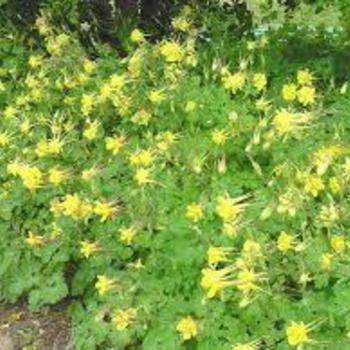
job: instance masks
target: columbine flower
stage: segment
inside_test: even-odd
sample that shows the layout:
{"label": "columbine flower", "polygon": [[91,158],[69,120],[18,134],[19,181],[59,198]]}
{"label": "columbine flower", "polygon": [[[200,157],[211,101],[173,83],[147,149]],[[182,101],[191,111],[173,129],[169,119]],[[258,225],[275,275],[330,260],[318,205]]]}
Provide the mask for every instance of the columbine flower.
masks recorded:
{"label": "columbine flower", "polygon": [[321,269],[326,270],[330,270],[332,262],[333,256],[333,255],[329,253],[325,253],[321,255],[320,261]]}
{"label": "columbine flower", "polygon": [[246,76],[244,72],[239,71],[233,74],[229,73],[225,74],[222,78],[222,81],[225,89],[229,90],[233,93],[235,93],[243,88],[245,84],[246,78]]}
{"label": "columbine flower", "polygon": [[230,266],[225,268],[219,269],[217,270],[213,268],[206,268],[202,270],[202,274],[201,285],[207,292],[207,298],[213,298],[221,292],[227,287],[235,285],[235,282],[233,278],[232,273],[234,267]]}
{"label": "columbine flower", "polygon": [[95,283],[95,287],[97,290],[99,295],[101,296],[105,294],[110,290],[117,287],[116,280],[114,279],[110,279],[103,275],[98,275],[97,278],[97,282]]}
{"label": "columbine flower", "polygon": [[231,248],[221,247],[209,246],[208,251],[207,249],[208,264],[211,265],[215,265],[221,262],[225,262],[228,261],[228,257],[227,256],[231,251],[232,250]]}
{"label": "columbine flower", "polygon": [[142,31],[136,28],[131,32],[130,37],[131,41],[136,43],[140,43],[144,41],[144,35]]}
{"label": "columbine flower", "polygon": [[262,273],[257,273],[252,269],[244,268],[238,272],[236,281],[235,282],[237,289],[241,291],[245,294],[247,294],[255,290],[260,289],[262,289],[256,284],[266,278],[262,277],[266,274]]}
{"label": "columbine flower", "polygon": [[138,168],[135,173],[134,178],[138,184],[138,185],[143,186],[148,183],[152,182],[152,180],[150,174],[150,170],[148,169],[142,168]]}
{"label": "columbine flower", "polygon": [[314,103],[316,91],[314,87],[304,86],[298,90],[297,93],[297,97],[299,102],[305,107]]}
{"label": "columbine flower", "polygon": [[126,309],[121,309],[116,311],[112,318],[112,322],[115,326],[118,331],[122,331],[129,327],[131,324],[135,322],[137,315],[137,310],[134,308],[130,308]]}
{"label": "columbine flower", "polygon": [[340,254],[344,252],[347,247],[347,244],[346,239],[344,235],[336,235],[330,238],[330,244],[332,248],[336,253]]}
{"label": "columbine flower", "polygon": [[226,143],[228,137],[228,133],[224,130],[215,129],[211,134],[211,138],[214,143],[218,145],[222,145]]}
{"label": "columbine flower", "polygon": [[249,343],[244,344],[238,343],[234,345],[233,344],[232,350],[257,350],[259,348],[260,340],[256,340]]}
{"label": "columbine flower", "polygon": [[290,326],[286,329],[288,343],[292,346],[296,346],[301,350],[303,346],[305,344],[313,342],[313,340],[309,338],[309,334],[312,330],[318,324],[315,322],[313,322],[307,325],[306,325],[302,322],[297,323],[293,321],[292,321]]}
{"label": "columbine flower", "polygon": [[96,120],[93,122],[89,122],[87,126],[83,132],[83,136],[90,141],[96,138],[98,131],[100,123]]}
{"label": "columbine flower", "polygon": [[330,227],[334,225],[339,219],[339,211],[336,206],[332,203],[331,204],[327,206],[325,205],[321,206],[320,212],[318,217],[321,223],[326,227]]}
{"label": "columbine flower", "polygon": [[115,155],[120,152],[121,148],[125,145],[126,141],[126,137],[123,135],[118,135],[120,136],[115,135],[112,137],[108,137],[105,139],[106,149],[112,152],[113,155]]}
{"label": "columbine flower", "polygon": [[164,56],[166,61],[169,62],[178,62],[182,60],[184,56],[184,52],[183,48],[179,44],[174,41],[165,41],[160,47],[160,52],[162,56]]}
{"label": "columbine flower", "polygon": [[253,86],[259,91],[260,91],[264,90],[267,84],[267,79],[265,74],[263,73],[255,73],[253,77]]}
{"label": "columbine flower", "polygon": [[28,236],[25,240],[28,245],[32,247],[36,247],[44,245],[44,237],[36,234],[31,231],[28,232]]}
{"label": "columbine flower", "polygon": [[300,85],[307,85],[312,83],[313,79],[314,79],[312,73],[307,69],[303,69],[305,70],[299,70],[297,73],[297,80]]}
{"label": "columbine flower", "polygon": [[49,182],[56,186],[60,184],[65,181],[68,177],[68,173],[64,170],[59,169],[55,167],[56,168],[49,169],[48,174],[48,178]]}
{"label": "columbine flower", "polygon": [[286,212],[289,216],[293,217],[295,216],[298,205],[299,200],[294,192],[290,190],[287,190],[287,192],[279,196],[278,199],[277,212],[282,214]]}
{"label": "columbine flower", "polygon": [[88,258],[93,255],[97,252],[101,250],[100,246],[95,242],[90,242],[86,240],[84,240],[80,242],[80,247],[81,245],[80,252],[85,256],[83,257]]}
{"label": "columbine flower", "polygon": [[192,203],[188,205],[186,209],[186,217],[193,222],[196,223],[202,219],[204,215],[203,211],[203,207],[201,204],[197,203]]}
{"label": "columbine flower", "polygon": [[309,124],[311,120],[311,115],[304,113],[292,113],[284,109],[280,109],[276,114],[272,120],[272,126],[281,137],[289,133],[293,133],[299,130],[305,128]]}
{"label": "columbine flower", "polygon": [[321,177],[315,174],[304,174],[304,188],[306,192],[307,193],[311,194],[313,197],[317,197],[320,191],[321,192],[325,187]]}
{"label": "columbine flower", "polygon": [[198,325],[196,321],[190,316],[188,316],[183,318],[177,323],[176,329],[180,334],[182,336],[183,340],[188,340],[194,337],[198,334]]}
{"label": "columbine flower", "polygon": [[137,233],[136,227],[132,226],[127,228],[125,227],[123,227],[119,229],[120,236],[120,240],[123,242],[124,242],[129,245],[131,244],[133,240]]}
{"label": "columbine flower", "polygon": [[98,201],[96,204],[94,209],[94,213],[102,217],[100,221],[103,222],[109,219],[112,219],[117,211],[119,209],[111,202],[104,202]]}
{"label": "columbine flower", "polygon": [[222,196],[217,198],[216,212],[221,218],[224,222],[228,222],[229,221],[231,222],[237,219],[238,215],[242,213],[249,204],[245,202],[244,201],[250,196],[248,195],[244,195],[236,198],[232,198],[227,195],[226,196]]}
{"label": "columbine flower", "polygon": [[283,253],[285,254],[286,253],[293,248],[294,242],[295,244],[294,238],[293,236],[288,234],[284,231],[282,231],[279,236],[277,240],[277,249]]}
{"label": "columbine flower", "polygon": [[297,86],[294,84],[285,84],[284,86],[283,84],[282,95],[284,100],[289,101],[293,101],[296,99],[297,95]]}

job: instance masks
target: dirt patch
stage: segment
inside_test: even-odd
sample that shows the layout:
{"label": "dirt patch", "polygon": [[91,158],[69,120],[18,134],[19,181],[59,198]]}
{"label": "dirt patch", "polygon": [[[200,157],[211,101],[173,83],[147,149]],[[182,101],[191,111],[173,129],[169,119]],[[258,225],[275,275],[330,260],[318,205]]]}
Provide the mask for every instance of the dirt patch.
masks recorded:
{"label": "dirt patch", "polygon": [[24,305],[16,305],[12,306],[0,306],[0,350],[73,350],[71,338],[71,327],[70,320],[64,312],[51,310],[43,313],[32,313]]}

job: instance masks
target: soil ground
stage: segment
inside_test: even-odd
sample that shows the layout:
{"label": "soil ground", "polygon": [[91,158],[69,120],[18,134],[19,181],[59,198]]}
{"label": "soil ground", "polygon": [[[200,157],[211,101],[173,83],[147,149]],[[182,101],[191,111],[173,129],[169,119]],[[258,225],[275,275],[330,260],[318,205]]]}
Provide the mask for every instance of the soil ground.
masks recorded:
{"label": "soil ground", "polygon": [[4,305],[0,305],[0,350],[72,350],[71,333],[71,327],[69,317],[62,311],[50,310],[46,312],[34,313],[28,310],[24,305],[17,304],[12,306]]}

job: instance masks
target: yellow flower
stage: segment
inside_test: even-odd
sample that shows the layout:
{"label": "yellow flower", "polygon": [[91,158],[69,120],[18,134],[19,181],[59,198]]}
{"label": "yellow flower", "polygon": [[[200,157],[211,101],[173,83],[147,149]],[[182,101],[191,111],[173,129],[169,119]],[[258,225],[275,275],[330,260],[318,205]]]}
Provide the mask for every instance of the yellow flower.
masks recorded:
{"label": "yellow flower", "polygon": [[160,90],[152,90],[148,95],[149,100],[153,103],[157,105],[164,101],[166,97],[165,97],[164,93]]}
{"label": "yellow flower", "polygon": [[330,244],[333,250],[337,253],[343,253],[347,247],[347,244],[346,239],[344,235],[336,235],[330,238]]}
{"label": "yellow flower", "polygon": [[254,240],[248,239],[244,242],[241,253],[244,260],[245,265],[251,265],[258,259],[262,258],[264,256],[263,255],[260,244]]}
{"label": "yellow flower", "polygon": [[216,212],[219,216],[224,222],[233,221],[237,218],[239,214],[243,212],[244,210],[248,205],[244,200],[248,198],[247,194],[236,198],[232,198],[227,195],[226,196],[222,196],[217,198]]}
{"label": "yellow flower", "polygon": [[336,159],[340,152],[340,148],[337,146],[330,145],[332,146],[326,146],[322,147],[313,155],[312,164],[316,167],[316,171],[318,175],[322,175],[326,172],[328,168],[333,162]]}
{"label": "yellow flower", "polygon": [[39,168],[35,166],[32,167],[28,166],[23,166],[19,171],[19,175],[21,178],[23,182],[24,186],[31,190],[37,189],[37,188],[41,187],[43,180],[43,175]]}
{"label": "yellow flower", "polygon": [[330,227],[334,225],[339,219],[339,211],[336,206],[332,203],[328,206],[325,205],[321,206],[321,207],[319,215],[319,219],[324,226],[326,227]]}
{"label": "yellow flower", "polygon": [[134,165],[141,165],[145,167],[147,167],[151,165],[154,160],[153,152],[150,150],[141,150],[131,155],[129,158],[130,163]]}
{"label": "yellow flower", "polygon": [[62,210],[63,214],[66,216],[71,216],[74,220],[82,219],[86,217],[92,213],[93,209],[93,207],[88,203],[84,201],[79,198],[78,194],[67,194],[63,202],[59,204],[58,209]]}
{"label": "yellow flower", "polygon": [[83,62],[83,67],[85,72],[89,74],[93,72],[96,68],[96,64],[95,62],[88,59],[84,59]]}
{"label": "yellow flower", "polygon": [[215,129],[211,134],[211,138],[214,143],[218,145],[222,145],[226,143],[228,136],[227,132],[224,130]]}
{"label": "yellow flower", "polygon": [[209,246],[208,251],[207,249],[208,264],[211,265],[215,265],[221,262],[229,261],[228,260],[227,256],[231,250],[230,248],[220,247]]}
{"label": "yellow flower", "polygon": [[138,185],[142,186],[148,183],[152,182],[150,175],[150,170],[142,167],[138,169],[137,169],[135,173],[134,178],[138,184]]}
{"label": "yellow flower", "polygon": [[294,84],[285,84],[284,86],[283,84],[282,93],[283,99],[287,101],[293,101],[296,99],[297,95],[297,86]]}
{"label": "yellow flower", "polygon": [[84,240],[80,242],[80,247],[81,245],[80,252],[85,256],[83,257],[88,258],[93,255],[97,252],[101,250],[101,249],[97,243],[95,242],[90,242],[86,240]]}
{"label": "yellow flower", "polygon": [[241,90],[244,86],[246,78],[246,76],[244,72],[239,71],[233,74],[229,73],[223,76],[222,81],[225,89],[229,90],[233,93],[235,93],[239,90]]}
{"label": "yellow flower", "polygon": [[198,333],[198,325],[196,321],[190,316],[188,316],[183,318],[177,323],[176,329],[180,334],[182,336],[183,340],[188,340],[195,337]]}
{"label": "yellow flower", "polygon": [[38,66],[42,63],[42,58],[43,60],[42,56],[38,55],[30,55],[28,61],[29,66],[33,68],[37,67]]}
{"label": "yellow flower", "polygon": [[204,215],[202,205],[197,203],[192,203],[188,205],[186,209],[186,216],[187,218],[195,223],[196,223],[202,219]]}
{"label": "yellow flower", "polygon": [[121,75],[116,74],[112,74],[109,79],[109,85],[114,89],[119,90],[124,86],[126,82],[126,78],[125,74],[119,74]]}
{"label": "yellow flower", "polygon": [[116,311],[112,318],[112,322],[115,326],[118,331],[122,331],[129,327],[131,324],[135,322],[137,315],[137,310],[134,308],[129,308],[124,310],[120,309],[121,310]]}
{"label": "yellow flower", "polygon": [[330,270],[332,262],[333,256],[332,254],[328,253],[323,253],[320,259],[320,264],[322,269],[325,270]]}
{"label": "yellow flower", "polygon": [[324,185],[321,177],[315,174],[306,174],[304,180],[304,188],[306,192],[310,194],[314,197],[317,197],[320,191],[324,190],[325,186]]}
{"label": "yellow flower", "polygon": [[101,217],[100,221],[103,222],[109,219],[112,219],[116,213],[118,209],[113,203],[109,202],[104,202],[98,201],[95,205],[94,209],[94,213],[97,215],[101,216]]}
{"label": "yellow flower", "polygon": [[256,283],[260,280],[261,280],[262,273],[258,273],[254,272],[254,270],[246,268],[243,268],[242,270],[238,272],[236,283],[237,288],[242,291],[246,293],[257,289],[259,288],[257,284]]}
{"label": "yellow flower", "polygon": [[56,186],[58,185],[67,179],[68,175],[66,171],[58,169],[57,167],[50,169],[48,172],[48,176],[49,182]]}
{"label": "yellow flower", "polygon": [[315,100],[315,97],[316,91],[314,87],[304,86],[297,91],[297,96],[298,100],[303,106],[307,106],[313,104]]}
{"label": "yellow flower", "polygon": [[307,69],[303,69],[305,70],[299,70],[297,73],[297,80],[300,85],[307,85],[312,83],[313,79],[314,79],[312,73]]}
{"label": "yellow flower", "polygon": [[282,214],[286,212],[289,216],[293,217],[295,216],[298,205],[298,199],[294,193],[290,190],[287,191],[287,192],[283,194],[278,197],[278,201],[277,212]]}
{"label": "yellow flower", "polygon": [[10,119],[14,117],[17,113],[17,109],[16,108],[11,106],[7,106],[4,111],[3,114],[5,119]]}
{"label": "yellow flower", "polygon": [[83,136],[89,140],[90,141],[96,138],[98,131],[100,123],[97,121],[93,121],[95,122],[89,122],[87,127],[83,132]]}
{"label": "yellow flower", "polygon": [[174,29],[179,30],[185,32],[187,32],[190,28],[190,24],[186,18],[182,17],[176,17],[178,18],[174,18],[172,22],[172,25]]}
{"label": "yellow flower", "polygon": [[249,343],[243,344],[239,343],[234,345],[232,348],[232,350],[257,350],[259,346],[260,342],[259,340],[256,340]]}
{"label": "yellow flower", "polygon": [[184,51],[182,47],[177,43],[173,41],[165,41],[160,47],[160,52],[162,56],[164,56],[166,61],[169,62],[177,62],[181,61],[184,57]]}
{"label": "yellow flower", "polygon": [[128,245],[130,245],[132,242],[137,233],[136,227],[132,226],[127,228],[124,227],[120,229],[119,230],[120,236],[120,240]]}
{"label": "yellow flower", "polygon": [[112,137],[108,137],[105,139],[106,149],[113,152],[111,153],[114,155],[115,155],[120,152],[121,148],[125,145],[126,141],[126,137],[123,135],[118,135],[120,136],[115,135]]}
{"label": "yellow flower", "polygon": [[293,248],[294,238],[293,236],[288,234],[284,231],[282,231],[279,236],[277,240],[277,249],[284,253],[286,253]]}
{"label": "yellow flower", "polygon": [[253,77],[253,86],[259,91],[261,91],[265,89],[267,84],[267,79],[265,74],[263,73],[255,73]]}
{"label": "yellow flower", "polygon": [[201,287],[207,291],[207,298],[213,298],[226,288],[235,284],[235,282],[232,278],[233,267],[228,267],[217,270],[213,268],[206,268],[202,270]]}
{"label": "yellow flower", "polygon": [[329,179],[329,184],[328,184],[330,189],[333,194],[339,194],[342,190],[342,185],[338,178],[334,176]]}
{"label": "yellow flower", "polygon": [[10,139],[10,138],[7,133],[8,132],[2,132],[4,133],[0,133],[0,146],[5,146],[9,143]]}
{"label": "yellow flower", "polygon": [[136,43],[140,43],[144,41],[144,36],[143,32],[136,28],[131,32],[130,37],[131,41]]}
{"label": "yellow flower", "polygon": [[295,132],[305,127],[311,120],[311,115],[304,113],[292,113],[284,109],[278,110],[272,121],[272,125],[279,135],[282,136],[287,134],[291,132]]}
{"label": "yellow flower", "polygon": [[94,99],[93,95],[89,94],[83,94],[81,98],[81,109],[84,115],[88,115],[92,110],[94,103]]}
{"label": "yellow flower", "polygon": [[134,115],[131,119],[132,122],[136,124],[143,125],[148,125],[152,117],[152,114],[147,111],[143,109],[141,109],[141,110],[134,114]]}
{"label": "yellow flower", "polygon": [[31,231],[28,232],[28,236],[25,240],[28,245],[32,247],[36,247],[41,246],[44,244],[44,237],[36,234]]}
{"label": "yellow flower", "polygon": [[97,290],[99,295],[101,296],[107,293],[108,291],[117,287],[116,280],[114,279],[110,279],[103,275],[98,275],[97,278],[97,282],[95,283],[95,287]]}
{"label": "yellow flower", "polygon": [[292,321],[290,326],[288,327],[286,332],[289,345],[293,346],[297,346],[299,347],[311,341],[311,340],[308,335],[308,334],[311,330],[310,326],[306,325],[302,322],[297,323]]}

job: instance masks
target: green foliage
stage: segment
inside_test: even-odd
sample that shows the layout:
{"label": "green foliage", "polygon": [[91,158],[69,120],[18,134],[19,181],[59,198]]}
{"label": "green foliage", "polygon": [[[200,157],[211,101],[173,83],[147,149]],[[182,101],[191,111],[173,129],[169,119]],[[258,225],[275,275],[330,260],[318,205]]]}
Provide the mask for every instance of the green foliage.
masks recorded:
{"label": "green foliage", "polygon": [[[125,28],[122,44],[127,56],[122,58],[108,46],[97,43],[98,57],[92,61],[80,45],[77,35],[52,25],[52,16],[47,12],[37,19],[34,28],[40,45],[5,27],[0,42],[0,259],[0,298],[9,303],[25,297],[33,311],[54,304],[66,298],[70,299],[75,349],[209,350],[288,349],[303,345],[305,350],[314,346],[320,349],[349,349],[349,238],[350,124],[346,31],[324,31],[327,3],[322,1],[320,12],[304,3],[298,5],[290,18],[286,19],[286,7],[273,2],[265,10],[263,2],[247,1],[233,12],[228,5],[211,12],[213,2],[204,8],[186,6],[174,20],[170,38],[153,43],[141,31]],[[290,333],[293,322],[308,334],[295,343]],[[54,2],[54,12],[72,5],[73,22],[76,2]],[[304,15],[312,15],[316,29],[300,26]],[[255,30],[268,19],[276,21],[265,34]],[[333,12],[331,25],[342,27],[341,13]],[[254,14],[252,28],[246,11]]]}

